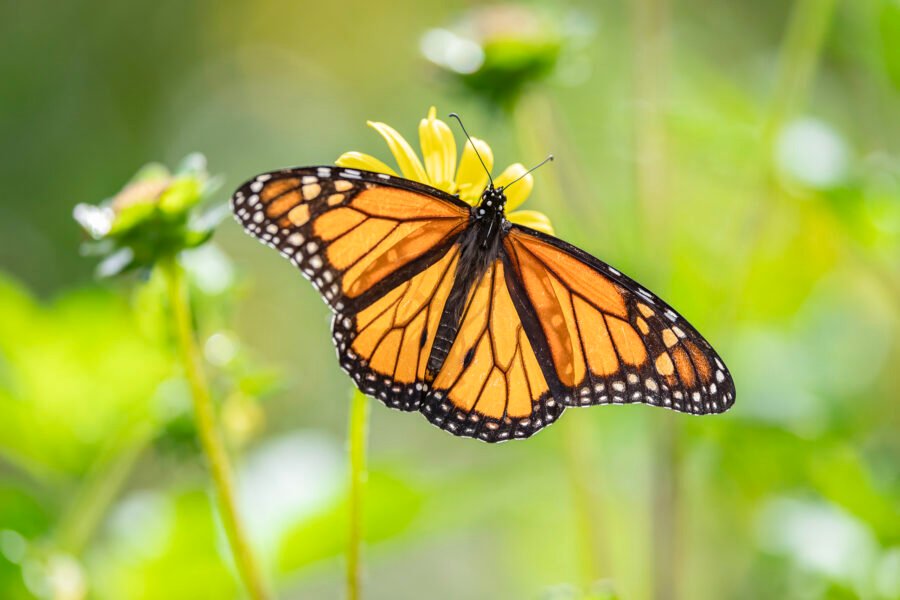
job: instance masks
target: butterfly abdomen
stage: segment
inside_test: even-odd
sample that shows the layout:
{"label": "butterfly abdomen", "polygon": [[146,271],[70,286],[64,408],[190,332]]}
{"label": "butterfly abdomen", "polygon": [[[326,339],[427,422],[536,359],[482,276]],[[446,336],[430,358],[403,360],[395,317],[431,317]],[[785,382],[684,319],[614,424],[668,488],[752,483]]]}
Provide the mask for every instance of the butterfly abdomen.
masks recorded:
{"label": "butterfly abdomen", "polygon": [[480,281],[499,255],[502,231],[498,226],[490,227],[490,223],[475,219],[460,241],[460,256],[453,286],[445,304],[446,307],[441,318],[427,366],[428,379],[432,381],[443,365],[456,338],[459,326],[464,317],[464,310],[476,284]]}

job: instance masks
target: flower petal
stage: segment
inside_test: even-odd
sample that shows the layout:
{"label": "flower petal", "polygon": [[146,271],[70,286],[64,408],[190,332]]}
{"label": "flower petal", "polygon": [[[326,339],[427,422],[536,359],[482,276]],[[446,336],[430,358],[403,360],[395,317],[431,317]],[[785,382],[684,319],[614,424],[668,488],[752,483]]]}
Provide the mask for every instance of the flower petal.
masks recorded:
{"label": "flower petal", "polygon": [[545,214],[538,211],[530,210],[522,210],[507,214],[507,219],[511,222],[540,231],[554,236],[554,231],[549,218]]}
{"label": "flower petal", "polygon": [[477,138],[471,138],[475,145],[467,141],[463,151],[456,177],[457,191],[463,201],[473,204],[479,200],[488,182],[488,174],[476,155],[476,148],[489,172],[493,166],[493,155],[490,146],[484,141]]}
{"label": "flower petal", "polygon": [[[505,191],[506,197],[506,210],[513,210],[524,202],[530,194],[532,190],[534,182],[532,175],[528,174],[512,186],[510,191]],[[498,188],[507,186],[528,171],[521,163],[514,163],[505,169],[495,180],[495,184]]]}
{"label": "flower petal", "polygon": [[368,121],[368,125],[377,131],[386,141],[404,177],[416,181],[430,185],[430,181],[419,159],[407,141],[395,130],[384,123]]}
{"label": "flower petal", "polygon": [[432,106],[429,110],[428,116],[420,121],[419,128],[420,142],[427,174],[431,180],[432,185],[449,193],[453,192],[454,185],[453,178],[455,173],[457,153],[455,139],[448,125],[442,121],[436,118],[436,108]]}
{"label": "flower petal", "polygon": [[390,167],[373,156],[359,152],[353,151],[342,154],[335,162],[336,165],[341,167],[359,169],[397,176],[397,173]]}

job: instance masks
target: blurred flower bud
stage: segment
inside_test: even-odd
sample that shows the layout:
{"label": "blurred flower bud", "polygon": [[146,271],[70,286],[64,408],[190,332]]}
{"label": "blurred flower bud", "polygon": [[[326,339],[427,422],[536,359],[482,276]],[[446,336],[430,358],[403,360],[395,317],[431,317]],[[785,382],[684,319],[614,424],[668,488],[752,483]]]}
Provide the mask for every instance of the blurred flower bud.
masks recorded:
{"label": "blurred flower bud", "polygon": [[422,37],[420,47],[425,58],[443,70],[448,76],[487,101],[510,110],[528,86],[551,75],[567,51],[567,47],[584,38],[588,30],[580,23],[565,21],[552,14],[513,4],[506,4],[476,8],[466,13],[455,26],[429,30]]}
{"label": "blurred flower bud", "polygon": [[178,172],[172,174],[163,165],[151,164],[141,169],[119,193],[98,205],[78,204],[73,211],[73,216],[91,238],[84,248],[85,253],[104,257],[97,269],[98,276],[111,276],[131,269],[150,266],[161,258],[205,243],[226,212],[214,210],[202,215],[196,209],[217,186],[217,181],[209,177],[203,155],[195,154],[186,158]]}

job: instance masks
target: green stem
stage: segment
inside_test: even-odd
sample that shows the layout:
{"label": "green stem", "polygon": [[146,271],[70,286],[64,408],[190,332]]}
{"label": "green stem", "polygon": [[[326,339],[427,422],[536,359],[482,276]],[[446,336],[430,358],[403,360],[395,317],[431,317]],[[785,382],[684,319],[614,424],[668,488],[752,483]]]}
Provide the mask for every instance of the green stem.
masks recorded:
{"label": "green stem", "polygon": [[136,463],[152,438],[153,429],[150,425],[143,423],[129,429],[122,435],[113,440],[97,459],[86,480],[80,487],[61,519],[56,535],[57,545],[63,550],[74,555],[79,555],[89,541],[108,508],[116,498]]}
{"label": "green stem", "polygon": [[[607,564],[609,553],[601,535],[600,502],[597,491],[597,470],[589,460],[590,437],[583,431],[588,422],[579,419],[588,415],[574,415],[563,423],[563,455],[566,465],[578,537],[577,555],[581,558],[581,574],[586,590],[601,578],[603,566]],[[521,99],[512,114],[517,140],[522,156],[538,157],[551,148],[573,158],[578,153],[562,150],[572,146],[557,124],[553,104],[545,97],[536,93]],[[546,206],[550,208],[549,213],[564,214],[564,206],[569,199],[584,202],[588,195],[572,164],[564,168],[561,164],[544,170],[541,175]],[[583,215],[596,214],[597,206],[582,204]],[[602,224],[592,225],[592,230],[599,230]]]}
{"label": "green stem", "polygon": [[735,245],[736,267],[732,269],[731,299],[722,312],[721,320],[728,323],[733,322],[741,308],[740,299],[745,297],[744,291],[749,284],[754,257],[766,235],[772,204],[783,202],[785,193],[778,180],[773,159],[777,136],[787,121],[806,104],[809,88],[815,77],[821,48],[833,16],[837,0],[796,0],[778,56],[778,74],[770,106],[763,125],[760,152],[760,177],[764,193],[757,202],[753,203],[744,217],[746,236]]}
{"label": "green stem", "polygon": [[[639,230],[643,232],[642,243],[647,253],[643,262],[648,266],[667,267],[660,264],[659,256],[667,250],[668,200],[670,192],[668,179],[667,148],[665,121],[669,48],[669,13],[668,0],[639,0],[633,4],[634,63],[633,72],[633,86],[635,191]],[[653,276],[660,278],[665,274],[656,271]]]}
{"label": "green stem", "polygon": [[351,402],[348,433],[350,466],[349,525],[348,545],[346,555],[346,584],[348,600],[358,600],[361,596],[361,551],[363,540],[364,501],[367,478],[367,467],[366,460],[368,425],[368,399],[360,390],[355,390]]}
{"label": "green stem", "polygon": [[201,444],[206,457],[217,495],[220,515],[231,547],[235,562],[249,594],[253,600],[266,600],[270,595],[238,513],[232,470],[221,434],[218,427],[210,391],[202,367],[199,349],[194,335],[189,297],[184,271],[174,256],[160,265],[166,280],[180,355],[192,395],[197,429]]}
{"label": "green stem", "polygon": [[675,600],[681,596],[680,574],[684,572],[685,552],[681,539],[679,525],[680,502],[679,481],[681,470],[681,460],[680,427],[672,414],[661,414],[656,429],[656,442],[652,489],[653,533],[653,560],[654,568],[653,597],[659,600]]}
{"label": "green stem", "polygon": [[[668,263],[658,258],[668,256],[667,222],[668,162],[665,118],[666,114],[668,61],[670,54],[670,9],[668,0],[639,0],[633,4],[634,66],[634,133],[636,214],[647,254],[643,263],[655,270],[653,277],[660,281],[667,279]],[[653,597],[659,600],[675,600],[680,596],[684,554],[679,534],[680,501],[678,484],[681,468],[678,420],[671,414],[662,414],[654,436],[655,446],[652,483],[653,553]]]}
{"label": "green stem", "polygon": [[779,56],[779,70],[773,98],[763,136],[764,150],[770,153],[774,139],[785,120],[804,102],[810,83],[813,79],[820,50],[834,11],[837,0],[797,0],[794,4],[788,27]]}
{"label": "green stem", "polygon": [[582,581],[586,590],[597,583],[602,577],[602,567],[609,564],[605,548],[600,542],[601,525],[599,511],[600,501],[596,492],[599,476],[598,469],[590,464],[588,451],[590,447],[589,436],[586,429],[589,423],[585,418],[586,414],[571,415],[571,417],[563,422],[564,431],[563,442],[570,487],[573,501],[579,547],[578,555],[581,561]]}

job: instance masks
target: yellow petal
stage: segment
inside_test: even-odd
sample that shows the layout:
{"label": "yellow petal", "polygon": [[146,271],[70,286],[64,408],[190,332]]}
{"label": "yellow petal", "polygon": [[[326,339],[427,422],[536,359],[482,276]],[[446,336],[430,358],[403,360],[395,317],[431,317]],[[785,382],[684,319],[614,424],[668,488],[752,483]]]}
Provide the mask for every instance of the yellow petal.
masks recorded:
{"label": "yellow petal", "polygon": [[461,199],[469,203],[473,204],[479,200],[488,182],[488,174],[476,155],[476,148],[489,172],[493,166],[493,156],[490,146],[482,140],[472,137],[475,147],[468,140],[463,151],[456,177],[457,190]]}
{"label": "yellow petal", "polygon": [[354,151],[343,153],[334,163],[339,167],[358,169],[388,174],[393,176],[397,176],[396,172],[390,167],[376,158],[366,154]]}
{"label": "yellow petal", "polygon": [[407,141],[395,130],[384,123],[368,121],[368,125],[377,131],[386,141],[404,177],[422,183],[431,184],[422,165],[415,153]]}
{"label": "yellow petal", "polygon": [[[532,175],[528,174],[512,186],[509,191],[505,191],[506,199],[506,210],[513,210],[524,202],[531,192],[533,187],[534,180]],[[505,169],[495,180],[495,184],[498,188],[507,186],[528,171],[521,163],[514,163]]]}
{"label": "yellow petal", "polygon": [[454,184],[453,179],[456,169],[456,144],[452,132],[447,124],[436,118],[436,108],[431,106],[427,118],[421,120],[419,126],[420,143],[425,164],[425,168],[433,186],[449,193],[454,192]]}
{"label": "yellow petal", "polygon": [[549,218],[545,214],[538,211],[530,210],[522,210],[507,214],[507,219],[512,222],[521,225],[552,235],[554,235],[554,231]]}

